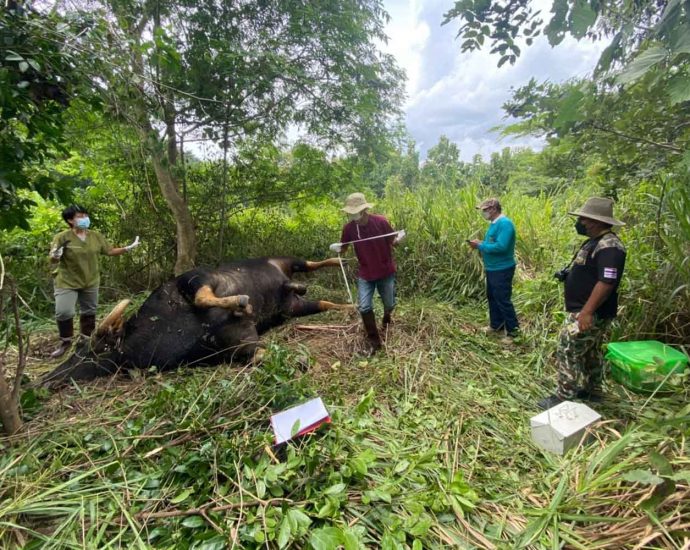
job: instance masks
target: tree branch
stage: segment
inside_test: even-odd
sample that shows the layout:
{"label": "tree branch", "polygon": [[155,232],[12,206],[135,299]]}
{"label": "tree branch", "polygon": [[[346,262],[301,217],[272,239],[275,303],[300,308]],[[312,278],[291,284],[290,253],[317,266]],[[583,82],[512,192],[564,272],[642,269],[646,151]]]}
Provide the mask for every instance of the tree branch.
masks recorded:
{"label": "tree branch", "polygon": [[679,154],[683,153],[683,149],[672,144],[655,142],[645,138],[628,135],[613,129],[603,127],[596,124],[592,124],[593,128],[604,132],[609,133],[630,141],[647,143],[647,144],[674,152]]}

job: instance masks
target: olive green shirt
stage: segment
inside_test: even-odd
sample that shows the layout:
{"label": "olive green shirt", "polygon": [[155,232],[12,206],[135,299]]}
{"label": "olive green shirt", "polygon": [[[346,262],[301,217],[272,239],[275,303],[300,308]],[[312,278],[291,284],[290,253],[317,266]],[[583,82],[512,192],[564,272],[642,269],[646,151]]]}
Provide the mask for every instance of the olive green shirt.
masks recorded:
{"label": "olive green shirt", "polygon": [[55,288],[74,289],[82,289],[99,285],[99,254],[108,254],[113,248],[100,233],[90,230],[86,231],[86,237],[83,241],[70,229],[57,234],[52,240],[51,251],[65,244],[64,250],[57,267],[55,282]]}

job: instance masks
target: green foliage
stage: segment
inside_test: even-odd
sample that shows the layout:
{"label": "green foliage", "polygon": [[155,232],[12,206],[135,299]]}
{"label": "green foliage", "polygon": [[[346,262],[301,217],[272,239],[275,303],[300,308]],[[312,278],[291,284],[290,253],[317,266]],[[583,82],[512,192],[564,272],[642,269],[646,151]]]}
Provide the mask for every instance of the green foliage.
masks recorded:
{"label": "green foliage", "polygon": [[[64,112],[74,91],[80,88],[80,75],[77,67],[82,61],[81,57],[65,45],[73,36],[80,21],[63,19],[54,13],[42,16],[20,3],[0,9],[0,230],[18,227],[29,229],[27,220],[31,209],[35,204],[31,191],[42,197],[69,201],[74,180],[50,168],[50,161],[66,153]],[[81,40],[88,36],[88,29],[84,29]],[[84,98],[91,97],[84,91]]]}
{"label": "green foliage", "polygon": [[[525,420],[528,403],[547,389],[541,359],[552,346],[551,340],[509,350],[472,329],[485,318],[474,303],[459,310],[433,301],[407,299],[398,311],[396,332],[389,334],[389,355],[366,361],[355,356],[340,365],[320,364],[302,373],[302,350],[270,344],[264,366],[255,369],[224,366],[212,369],[195,369],[65,390],[59,404],[45,400],[32,425],[32,437],[7,450],[0,459],[0,543],[11,548],[18,538],[28,547],[101,547],[114,540],[127,547],[174,548],[276,547],[353,548],[418,548],[448,545],[516,547],[521,540],[545,549],[556,538],[581,547],[595,529],[598,542],[639,541],[648,513],[637,505],[643,490],[665,488],[645,505],[668,527],[689,513],[677,504],[685,492],[685,456],[678,444],[688,423],[683,394],[642,405],[645,399],[612,387],[612,402],[602,405],[609,422],[596,430],[599,439],[560,458],[541,453],[532,445]],[[280,448],[271,447],[270,414],[318,394],[324,399],[332,416],[332,424]],[[540,335],[541,327],[526,323],[526,329]],[[607,527],[625,523],[622,534]],[[401,351],[413,340],[411,353]]]}

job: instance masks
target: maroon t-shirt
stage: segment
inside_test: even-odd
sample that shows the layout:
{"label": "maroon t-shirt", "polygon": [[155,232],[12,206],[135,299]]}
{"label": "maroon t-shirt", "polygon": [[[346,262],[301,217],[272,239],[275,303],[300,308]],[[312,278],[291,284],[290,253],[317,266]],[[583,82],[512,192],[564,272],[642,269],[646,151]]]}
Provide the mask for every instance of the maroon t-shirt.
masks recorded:
{"label": "maroon t-shirt", "polygon": [[[359,263],[358,276],[367,281],[372,281],[388,277],[396,272],[396,267],[393,259],[392,248],[395,235],[389,237],[374,239],[353,244]],[[366,225],[359,225],[354,221],[348,222],[343,228],[340,242],[345,243],[390,233],[394,231],[387,219],[381,215],[370,214]]]}

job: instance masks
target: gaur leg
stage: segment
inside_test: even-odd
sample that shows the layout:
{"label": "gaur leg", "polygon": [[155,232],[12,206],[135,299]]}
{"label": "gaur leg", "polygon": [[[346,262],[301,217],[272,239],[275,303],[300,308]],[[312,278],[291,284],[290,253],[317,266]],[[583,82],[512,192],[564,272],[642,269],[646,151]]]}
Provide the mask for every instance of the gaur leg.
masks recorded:
{"label": "gaur leg", "polygon": [[216,296],[211,287],[207,285],[203,285],[195,294],[194,299],[194,306],[201,308],[220,307],[234,312],[250,314],[253,312],[249,303],[249,296],[245,295],[237,295],[221,297]]}
{"label": "gaur leg", "polygon": [[290,279],[294,273],[305,272],[310,272],[325,267],[338,267],[340,264],[338,258],[332,258],[322,261],[309,261],[298,258],[290,257],[283,257],[279,258],[273,258],[269,260],[269,263],[278,269]]}
{"label": "gaur leg", "polygon": [[350,304],[339,304],[327,301],[307,301],[295,296],[290,305],[287,312],[290,317],[297,317],[310,315],[331,310],[343,310],[354,311],[354,306]]}
{"label": "gaur leg", "polygon": [[330,258],[323,261],[306,261],[305,263],[306,267],[305,271],[312,271],[320,269],[324,267],[339,267],[341,261],[337,258]]}

